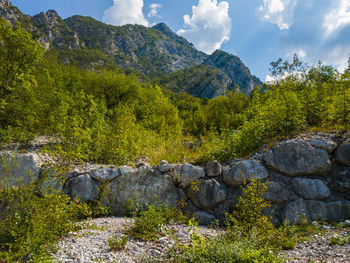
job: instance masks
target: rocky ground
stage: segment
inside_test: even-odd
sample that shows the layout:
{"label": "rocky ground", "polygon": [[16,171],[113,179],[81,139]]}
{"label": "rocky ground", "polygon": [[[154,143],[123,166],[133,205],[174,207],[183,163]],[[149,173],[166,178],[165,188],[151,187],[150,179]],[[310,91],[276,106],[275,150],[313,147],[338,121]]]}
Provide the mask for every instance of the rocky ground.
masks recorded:
{"label": "rocky ground", "polygon": [[[169,249],[174,246],[176,238],[180,245],[189,244],[190,238],[190,227],[180,224],[174,224],[169,226],[164,231],[164,235],[155,241],[142,241],[129,238],[125,249],[120,251],[111,251],[108,244],[108,239],[115,235],[119,237],[125,236],[126,229],[131,226],[132,222],[131,218],[112,217],[89,220],[84,223],[84,229],[74,233],[70,233],[56,245],[58,249],[54,255],[56,262],[88,263],[91,262],[121,262],[125,263],[138,262],[151,262],[152,259],[161,259],[166,260],[168,257]],[[325,263],[336,262],[350,262],[350,244],[342,245],[328,245],[332,237],[346,236],[350,235],[350,228],[337,229],[332,227],[326,227],[325,233],[315,235],[308,237],[305,241],[301,242],[292,250],[282,251],[281,255],[285,256],[288,262],[321,262]],[[199,227],[198,233],[207,237],[214,236],[222,233],[222,230],[205,227]]]}
{"label": "rocky ground", "polygon": [[327,226],[326,232],[321,234],[316,234],[310,237],[305,241],[298,243],[294,249],[286,251],[282,251],[281,254],[287,256],[287,262],[293,263],[300,262],[337,263],[350,263],[350,242],[344,245],[331,245],[329,241],[333,238],[343,239],[350,236],[350,229],[337,229],[332,227],[328,229]]}
{"label": "rocky ground", "polygon": [[[107,218],[101,218],[90,220],[84,223],[85,225],[84,229],[76,233],[69,233],[66,238],[60,241],[57,246],[58,250],[54,256],[57,262],[87,263],[92,262],[121,262],[125,263],[138,262],[145,262],[154,258],[160,258],[165,259],[168,257],[169,249],[174,246],[176,238],[181,245],[188,244],[190,240],[190,227],[182,224],[173,224],[164,229],[164,235],[155,241],[141,241],[129,238],[125,249],[120,251],[110,251],[108,241],[112,236],[117,235],[121,237],[125,236],[126,229],[131,226],[132,222],[131,218],[112,217]],[[220,231],[212,228],[204,227],[199,227],[198,233],[207,237],[217,235]],[[170,231],[174,237],[171,236]]]}

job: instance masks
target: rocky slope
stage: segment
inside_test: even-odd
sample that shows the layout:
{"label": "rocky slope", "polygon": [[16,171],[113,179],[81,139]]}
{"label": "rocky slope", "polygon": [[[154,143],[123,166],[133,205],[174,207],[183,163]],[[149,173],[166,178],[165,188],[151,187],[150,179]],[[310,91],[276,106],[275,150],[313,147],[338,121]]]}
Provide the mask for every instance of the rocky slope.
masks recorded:
{"label": "rocky slope", "polygon": [[[321,219],[329,221],[343,221],[350,218],[350,140],[348,136],[318,133],[311,135],[304,135],[294,139],[279,142],[270,149],[264,149],[247,160],[234,160],[229,163],[221,165],[218,161],[211,162],[202,167],[189,164],[169,164],[165,161],[156,167],[141,163],[135,168],[127,166],[98,168],[94,166],[90,166],[79,168],[65,176],[63,187],[53,178],[47,178],[42,184],[58,187],[73,198],[79,197],[84,201],[92,201],[100,196],[99,188],[102,184],[106,186],[102,199],[104,203],[112,208],[115,214],[122,215],[129,198],[141,203],[150,203],[157,195],[158,201],[173,205],[179,201],[187,202],[187,211],[195,215],[203,225],[215,219],[224,220],[225,213],[229,212],[240,193],[243,183],[242,174],[248,182],[251,175],[264,181],[269,180],[267,191],[263,197],[272,203],[275,223],[281,222],[287,219],[291,222],[297,222],[304,218],[310,221]],[[18,165],[13,172],[25,182],[39,178],[41,171],[40,155],[35,152],[18,153],[15,158]],[[12,161],[12,154],[3,152],[3,159]],[[6,167],[0,166],[0,175],[6,176]],[[28,178],[22,171],[30,169],[32,177]],[[198,190],[194,190],[191,186],[195,181],[198,186]],[[10,180],[11,185],[17,183]]]}
{"label": "rocky slope", "polygon": [[262,85],[262,82],[256,77],[251,74],[250,71],[242,62],[238,57],[227,53],[223,51],[217,50],[204,61],[203,64],[213,66],[219,69],[225,73],[231,80],[234,83],[238,86],[240,90],[246,94],[251,93],[255,87],[258,87]]}
{"label": "rocky slope", "polygon": [[176,93],[181,92],[185,92],[193,96],[201,98],[214,98],[222,95],[226,95],[229,90],[232,90],[235,85],[229,77],[225,73],[218,69],[214,67],[201,64],[164,75],[158,79],[155,80],[155,82],[164,87]]}
{"label": "rocky slope", "polygon": [[[243,64],[239,58],[228,54],[222,51],[216,51],[211,56],[199,51],[185,39],[175,34],[168,26],[163,23],[158,24],[150,28],[138,25],[113,26],[102,23],[90,17],[78,16],[73,16],[63,20],[54,9],[31,17],[23,14],[7,0],[0,0],[0,15],[14,24],[19,22],[44,44],[47,49],[53,47],[58,50],[61,60],[65,63],[75,64],[88,69],[103,66],[111,68],[116,64],[123,69],[129,70],[135,70],[152,78],[177,71],[187,69],[195,65],[202,64],[201,68],[206,68],[202,65],[209,66],[205,70],[192,72],[192,76],[183,80],[182,86],[175,89],[183,90],[195,96],[211,98],[225,93],[224,90],[231,90],[238,85],[242,92],[247,94],[262,83],[254,76],[250,74],[249,69]],[[211,75],[202,81],[203,73],[207,74]],[[165,86],[173,85],[164,82]],[[216,68],[214,74],[211,68]]]}

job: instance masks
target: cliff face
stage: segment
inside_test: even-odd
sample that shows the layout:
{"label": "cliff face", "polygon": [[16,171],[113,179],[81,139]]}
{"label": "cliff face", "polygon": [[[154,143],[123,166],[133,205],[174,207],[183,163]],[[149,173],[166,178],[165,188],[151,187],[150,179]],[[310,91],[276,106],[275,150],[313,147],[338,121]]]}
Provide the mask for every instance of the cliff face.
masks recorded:
{"label": "cliff face", "polygon": [[256,77],[251,74],[249,69],[247,68],[237,56],[234,56],[223,51],[217,50],[210,56],[205,60],[203,64],[213,66],[223,71],[233,82],[239,86],[240,90],[246,94],[251,93],[254,88],[262,85],[262,82]]}
{"label": "cliff face", "polygon": [[[257,86],[261,85],[260,80],[250,74],[249,69],[236,57],[222,51],[216,51],[210,56],[198,50],[184,38],[177,35],[163,22],[150,28],[138,25],[113,26],[102,23],[90,17],[78,16],[73,16],[64,20],[53,10],[41,13],[32,17],[25,15],[7,0],[0,0],[0,15],[14,25],[19,21],[25,29],[29,30],[38,41],[44,44],[47,50],[53,48],[57,50],[61,61],[67,64],[74,64],[87,69],[97,67],[107,67],[112,68],[116,65],[123,69],[134,71],[147,75],[149,79],[165,76],[160,83],[166,87],[170,87],[175,91],[184,91],[201,98],[212,98],[224,94],[237,87],[243,92],[248,94]],[[177,75],[185,75],[189,77],[175,83],[172,78]],[[175,75],[167,75],[176,71]],[[168,84],[166,80],[172,80]],[[174,83],[178,86],[173,87]]]}
{"label": "cliff face", "polygon": [[223,72],[215,67],[200,64],[198,65],[179,70],[170,74],[167,74],[156,80],[158,84],[165,87],[170,90],[177,93],[180,92],[185,92],[193,96],[201,98],[214,98],[219,96],[226,95],[229,90],[231,90],[234,84],[230,78]]}

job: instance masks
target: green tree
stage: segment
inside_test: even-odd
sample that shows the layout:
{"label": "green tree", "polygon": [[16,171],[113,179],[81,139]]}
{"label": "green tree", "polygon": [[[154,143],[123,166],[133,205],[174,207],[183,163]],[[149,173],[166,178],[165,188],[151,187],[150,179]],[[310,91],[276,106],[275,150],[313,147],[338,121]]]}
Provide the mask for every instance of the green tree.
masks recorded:
{"label": "green tree", "polygon": [[24,127],[32,128],[35,124],[36,120],[35,116],[37,107],[40,107],[33,94],[37,85],[35,77],[33,73],[37,62],[41,59],[43,52],[43,48],[36,41],[32,40],[32,36],[18,25],[13,29],[11,25],[5,20],[1,18],[0,21],[0,128],[7,130],[16,129],[26,130]]}

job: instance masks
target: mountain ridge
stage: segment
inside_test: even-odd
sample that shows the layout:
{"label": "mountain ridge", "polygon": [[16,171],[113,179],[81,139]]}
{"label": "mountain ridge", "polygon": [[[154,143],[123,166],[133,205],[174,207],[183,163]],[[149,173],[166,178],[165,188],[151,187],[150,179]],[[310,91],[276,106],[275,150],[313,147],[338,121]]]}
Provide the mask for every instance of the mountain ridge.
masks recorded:
{"label": "mountain ridge", "polygon": [[[152,27],[146,27],[139,25],[131,25],[117,26],[109,25],[90,17],[77,15],[62,19],[56,11],[52,9],[33,16],[24,15],[18,8],[13,6],[9,0],[0,0],[0,15],[14,25],[19,22],[37,38],[39,42],[43,43],[47,50],[54,48],[58,51],[60,60],[64,63],[77,65],[86,69],[94,69],[100,67],[106,67],[113,68],[114,64],[124,70],[141,72],[147,79],[164,78],[161,82],[166,88],[170,84],[166,83],[167,75],[179,71],[188,71],[199,74],[181,82],[184,87],[178,87],[174,90],[184,90],[194,96],[212,98],[224,94],[228,91],[237,88],[243,93],[248,94],[256,87],[261,86],[262,82],[256,77],[251,74],[249,70],[238,57],[219,50],[210,55],[204,53],[196,49],[193,44],[175,33],[164,23],[157,24]],[[201,79],[206,73],[210,78]],[[198,65],[195,71],[190,68]],[[212,78],[218,75],[218,79]]]}

